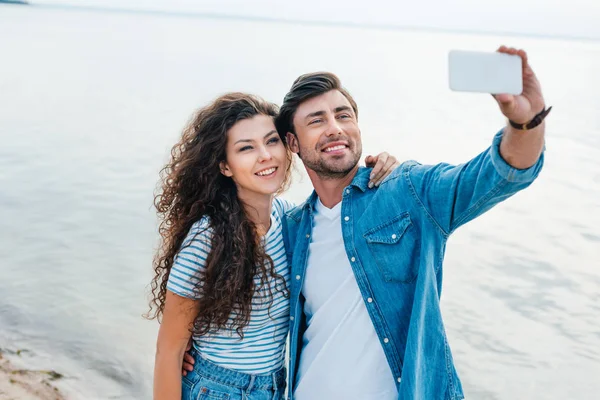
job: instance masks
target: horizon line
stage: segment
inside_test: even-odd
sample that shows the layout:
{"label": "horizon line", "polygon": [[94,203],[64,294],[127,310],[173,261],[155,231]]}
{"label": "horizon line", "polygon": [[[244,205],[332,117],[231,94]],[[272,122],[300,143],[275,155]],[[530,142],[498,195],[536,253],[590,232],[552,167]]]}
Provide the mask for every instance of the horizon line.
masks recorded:
{"label": "horizon line", "polygon": [[217,19],[226,20],[239,20],[252,22],[279,23],[294,25],[303,25],[325,27],[339,27],[357,29],[407,31],[438,33],[446,33],[489,36],[523,37],[550,40],[559,40],[593,42],[600,42],[600,37],[589,36],[563,35],[502,31],[482,31],[474,29],[445,28],[425,26],[410,25],[366,23],[349,21],[324,21],[262,16],[248,16],[232,14],[191,11],[190,12],[123,8],[115,7],[84,6],[65,4],[40,4],[32,3],[20,4],[0,3],[4,5],[17,7],[28,6],[38,8],[60,9],[68,11],[97,12],[123,14],[138,14],[150,16],[162,16],[184,18]]}

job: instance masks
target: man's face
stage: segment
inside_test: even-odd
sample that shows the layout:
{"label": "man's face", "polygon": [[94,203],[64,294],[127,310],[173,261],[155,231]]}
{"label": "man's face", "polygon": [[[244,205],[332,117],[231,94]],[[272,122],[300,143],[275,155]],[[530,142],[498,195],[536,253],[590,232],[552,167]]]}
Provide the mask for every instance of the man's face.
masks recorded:
{"label": "man's face", "polygon": [[334,179],[343,177],[353,169],[359,162],[362,151],[361,135],[357,122],[357,118],[347,98],[337,90],[333,90],[306,101],[299,106],[294,116],[293,123],[297,137],[290,134],[288,136],[291,149],[298,154],[306,167],[316,172],[319,177],[326,179]]}

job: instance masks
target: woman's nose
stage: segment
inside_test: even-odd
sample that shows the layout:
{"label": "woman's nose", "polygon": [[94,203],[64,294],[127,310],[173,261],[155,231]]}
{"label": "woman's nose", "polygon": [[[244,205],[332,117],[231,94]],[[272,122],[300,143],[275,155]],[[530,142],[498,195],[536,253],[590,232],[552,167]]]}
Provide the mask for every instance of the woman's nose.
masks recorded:
{"label": "woman's nose", "polygon": [[272,156],[270,152],[266,147],[262,147],[260,151],[259,157],[259,161],[262,162],[267,161],[272,159]]}

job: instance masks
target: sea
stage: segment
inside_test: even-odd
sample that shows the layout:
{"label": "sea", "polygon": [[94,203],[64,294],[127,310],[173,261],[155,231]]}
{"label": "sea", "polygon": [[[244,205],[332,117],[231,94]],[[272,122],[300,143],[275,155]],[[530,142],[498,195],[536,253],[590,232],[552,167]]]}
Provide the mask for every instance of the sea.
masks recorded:
{"label": "sea", "polygon": [[[151,399],[152,373],[158,323],[142,318],[148,307],[148,286],[152,276],[152,259],[158,245],[157,220],[153,205],[160,170],[193,112],[227,91],[251,92],[279,104],[297,75],[314,71],[334,71],[358,102],[364,155],[387,151],[400,160],[413,159],[423,163],[463,163],[486,149],[505,121],[491,95],[450,91],[446,60],[451,49],[493,51],[503,44],[525,49],[543,87],[547,104],[555,107],[547,119],[545,167],[535,184],[457,231],[449,240],[444,266],[442,314],[456,365],[468,399],[597,399],[600,392],[600,79],[600,41],[572,39],[332,24],[181,13],[141,12],[77,7],[0,5],[0,347],[28,368],[55,370],[66,376],[55,383],[73,399]],[[284,197],[299,204],[311,193],[311,184],[297,159],[294,183]]]}

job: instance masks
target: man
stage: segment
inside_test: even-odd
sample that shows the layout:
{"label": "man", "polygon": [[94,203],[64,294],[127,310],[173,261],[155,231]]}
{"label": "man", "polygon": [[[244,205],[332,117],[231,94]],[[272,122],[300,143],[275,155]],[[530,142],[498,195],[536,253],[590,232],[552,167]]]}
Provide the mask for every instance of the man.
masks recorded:
{"label": "man", "polygon": [[375,189],[368,190],[369,170],[357,166],[362,152],[361,135],[357,121],[358,107],[334,74],[325,73],[306,74],[298,78],[285,98],[276,122],[279,132],[286,132],[290,147],[302,160],[315,190],[306,202],[287,214],[288,254],[292,267],[290,316],[291,332],[288,392],[295,400],[336,399],[460,399],[464,397],[444,330],[439,303],[442,280],[442,263],[447,239],[456,229],[532,183],[539,173],[543,163],[545,105],[540,86],[523,51],[502,46],[498,51],[521,56],[523,63],[523,95],[495,95],[500,109],[509,122],[494,138],[491,147],[467,163],[457,166],[442,164],[428,166],[406,161]]}

